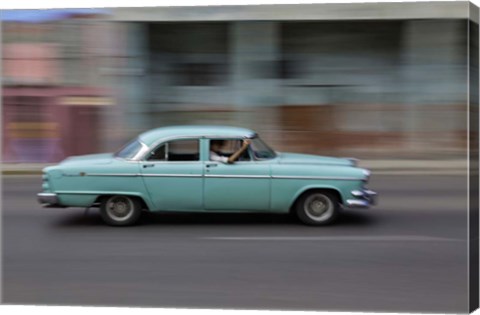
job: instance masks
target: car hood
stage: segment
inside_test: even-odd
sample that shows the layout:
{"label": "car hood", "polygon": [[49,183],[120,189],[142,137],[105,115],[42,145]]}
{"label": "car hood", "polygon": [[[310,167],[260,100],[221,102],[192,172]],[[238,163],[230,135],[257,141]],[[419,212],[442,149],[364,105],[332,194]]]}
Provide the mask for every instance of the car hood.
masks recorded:
{"label": "car hood", "polygon": [[303,154],[289,153],[279,153],[279,163],[284,164],[312,164],[331,165],[354,166],[354,164],[351,159],[345,158],[340,158],[324,156]]}
{"label": "car hood", "polygon": [[113,153],[103,153],[101,154],[94,154],[77,156],[73,156],[66,159],[61,162],[62,165],[69,164],[77,163],[86,164],[106,164],[111,163],[111,162],[113,158]]}

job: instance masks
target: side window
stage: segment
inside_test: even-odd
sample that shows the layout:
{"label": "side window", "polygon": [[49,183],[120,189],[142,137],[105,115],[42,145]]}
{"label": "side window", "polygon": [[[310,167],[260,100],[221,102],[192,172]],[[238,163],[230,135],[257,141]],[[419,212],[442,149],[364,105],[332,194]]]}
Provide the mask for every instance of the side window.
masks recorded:
{"label": "side window", "polygon": [[[217,155],[228,158],[240,149],[242,145],[243,141],[239,139],[211,139],[210,142],[210,152],[214,152]],[[245,150],[238,160],[239,161],[251,161],[249,150]]]}
{"label": "side window", "polygon": [[199,140],[175,140],[159,145],[157,148],[150,152],[150,156],[146,159],[149,161],[199,161]]}
{"label": "side window", "polygon": [[167,144],[162,144],[152,151],[151,151],[149,156],[147,160],[152,161],[165,161],[167,160],[166,149]]}

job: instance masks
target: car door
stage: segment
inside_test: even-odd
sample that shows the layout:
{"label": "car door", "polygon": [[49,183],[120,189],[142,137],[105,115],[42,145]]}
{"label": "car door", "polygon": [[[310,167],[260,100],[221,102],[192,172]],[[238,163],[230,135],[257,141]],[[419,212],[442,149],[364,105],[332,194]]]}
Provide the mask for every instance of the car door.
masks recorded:
{"label": "car door", "polygon": [[153,204],[157,210],[161,210],[194,211],[203,209],[203,164],[200,160],[199,139],[178,139],[163,143],[154,148],[141,163],[141,168],[142,176]]}
{"label": "car door", "polygon": [[[245,157],[240,161],[230,164],[208,160],[208,155],[204,163],[205,173],[204,184],[204,201],[206,210],[225,211],[269,211],[270,207],[270,188],[271,184],[270,171],[270,164],[266,161],[258,161],[252,160],[251,156],[247,153]],[[233,139],[235,140],[241,142],[239,139]]]}

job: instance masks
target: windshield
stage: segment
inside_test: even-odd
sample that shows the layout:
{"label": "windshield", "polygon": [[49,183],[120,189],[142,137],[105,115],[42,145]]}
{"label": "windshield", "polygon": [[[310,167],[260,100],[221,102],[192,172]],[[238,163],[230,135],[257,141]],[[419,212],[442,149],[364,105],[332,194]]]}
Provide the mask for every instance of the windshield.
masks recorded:
{"label": "windshield", "polygon": [[263,142],[260,138],[256,137],[256,138],[251,139],[251,143],[250,147],[255,159],[272,159],[276,157],[276,153],[269,146]]}
{"label": "windshield", "polygon": [[114,156],[126,159],[132,159],[139,152],[142,147],[142,145],[138,139],[136,139],[128,143],[118,151],[116,152]]}

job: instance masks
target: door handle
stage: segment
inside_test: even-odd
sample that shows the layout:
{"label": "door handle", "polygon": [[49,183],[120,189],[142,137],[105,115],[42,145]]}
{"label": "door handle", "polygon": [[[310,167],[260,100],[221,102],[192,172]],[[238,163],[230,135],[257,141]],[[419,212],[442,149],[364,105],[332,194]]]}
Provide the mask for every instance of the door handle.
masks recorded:
{"label": "door handle", "polygon": [[154,167],[155,164],[143,164],[143,168]]}
{"label": "door handle", "polygon": [[218,164],[213,163],[211,164],[206,164],[206,168],[215,167],[217,167]]}

